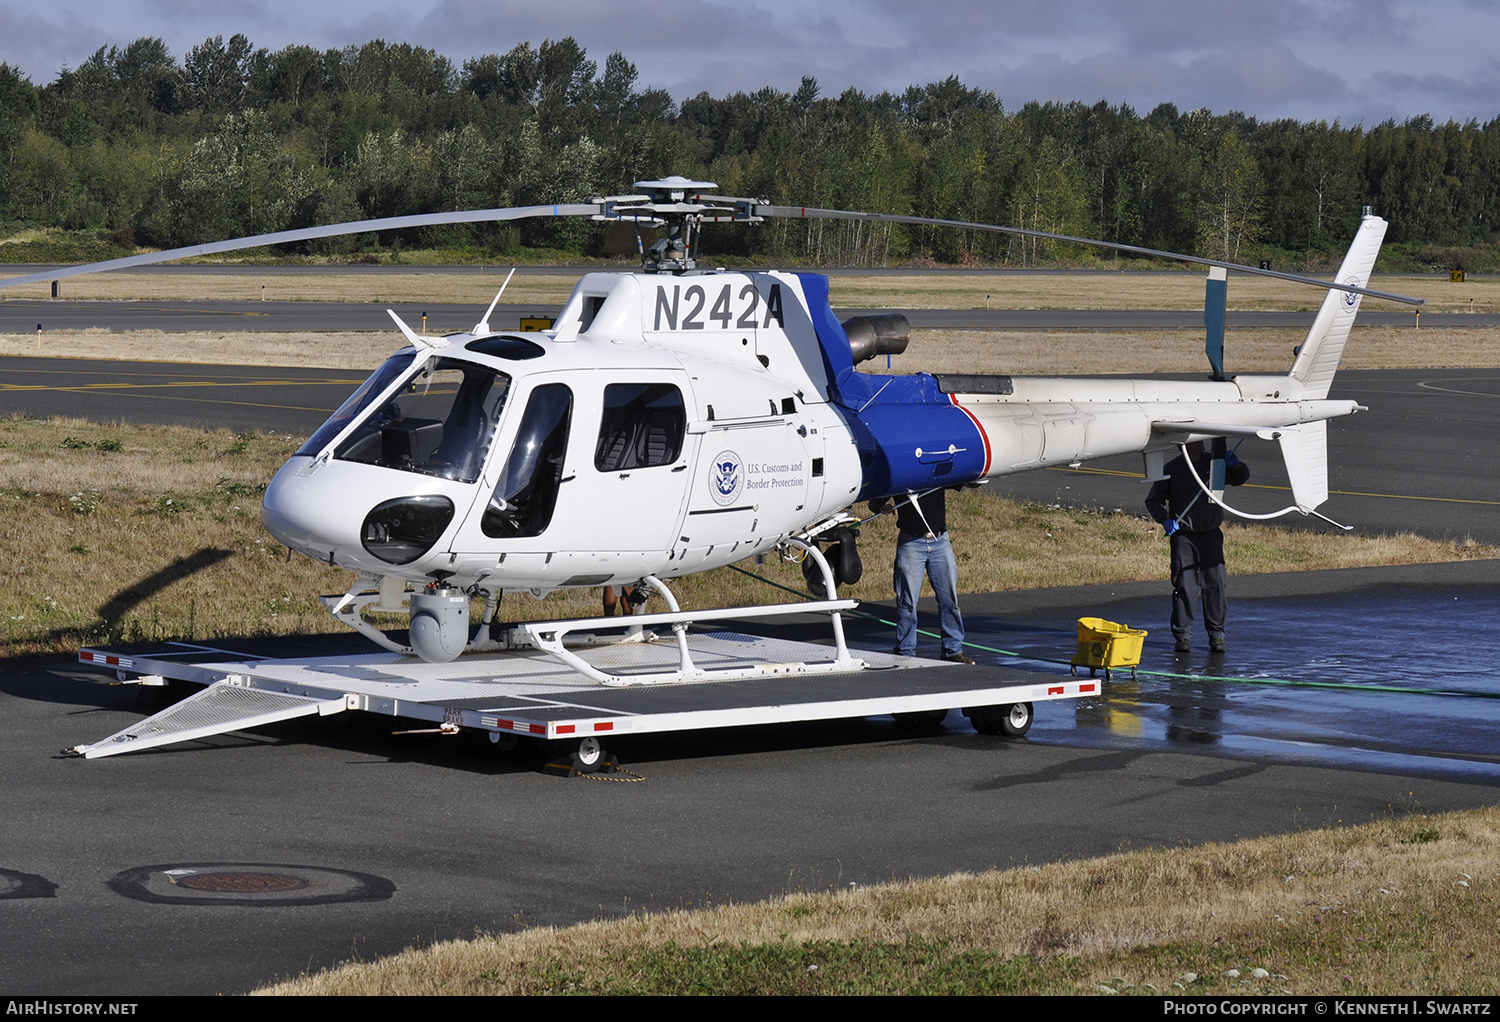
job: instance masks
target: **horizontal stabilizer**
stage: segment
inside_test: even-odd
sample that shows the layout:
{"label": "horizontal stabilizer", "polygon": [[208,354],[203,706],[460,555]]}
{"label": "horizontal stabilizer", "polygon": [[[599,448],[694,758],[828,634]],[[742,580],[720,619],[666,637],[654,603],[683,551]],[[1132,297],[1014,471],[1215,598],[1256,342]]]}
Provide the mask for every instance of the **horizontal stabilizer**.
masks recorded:
{"label": "horizontal stabilizer", "polygon": [[1190,420],[1188,421],[1154,421],[1151,426],[1152,432],[1159,435],[1173,435],[1185,438],[1192,436],[1225,436],[1251,437],[1267,440],[1277,440],[1285,427],[1258,427]]}

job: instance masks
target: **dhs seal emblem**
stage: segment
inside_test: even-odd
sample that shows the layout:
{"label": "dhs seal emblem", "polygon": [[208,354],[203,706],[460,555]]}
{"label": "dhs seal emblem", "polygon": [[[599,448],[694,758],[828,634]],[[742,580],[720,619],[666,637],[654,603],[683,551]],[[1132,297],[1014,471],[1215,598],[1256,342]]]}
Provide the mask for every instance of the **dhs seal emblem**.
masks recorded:
{"label": "dhs seal emblem", "polygon": [[724,451],[715,457],[710,465],[709,478],[709,490],[714,501],[721,506],[726,506],[734,502],[743,491],[744,479],[744,467],[740,458],[734,451]]}
{"label": "dhs seal emblem", "polygon": [[[1362,296],[1356,293],[1345,291],[1342,298],[1344,307],[1347,311],[1352,311],[1357,308]],[[1343,282],[1347,285],[1356,286],[1364,286],[1361,281],[1356,277],[1352,276]]]}

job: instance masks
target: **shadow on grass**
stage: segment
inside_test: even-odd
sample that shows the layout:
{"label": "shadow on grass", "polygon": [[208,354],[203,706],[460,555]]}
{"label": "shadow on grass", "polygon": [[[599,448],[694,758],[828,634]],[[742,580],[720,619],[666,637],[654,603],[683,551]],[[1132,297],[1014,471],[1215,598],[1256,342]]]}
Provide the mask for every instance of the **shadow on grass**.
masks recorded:
{"label": "shadow on grass", "polygon": [[[87,625],[52,629],[40,644],[62,644],[74,646],[94,643],[111,644],[125,640],[125,617],[134,609],[175,583],[182,581],[233,556],[235,551],[221,548],[205,548],[179,558],[159,570],[114,594],[97,610],[98,620]],[[145,635],[133,635],[132,640],[146,639]],[[154,637],[165,640],[166,635]]]}

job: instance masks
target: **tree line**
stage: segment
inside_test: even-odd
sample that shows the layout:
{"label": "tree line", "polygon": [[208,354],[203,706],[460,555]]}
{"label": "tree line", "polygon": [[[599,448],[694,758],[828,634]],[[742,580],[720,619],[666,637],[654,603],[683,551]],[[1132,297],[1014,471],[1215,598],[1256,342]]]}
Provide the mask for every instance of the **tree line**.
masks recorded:
{"label": "tree line", "polygon": [[[558,202],[629,192],[631,182],[675,173],[720,183],[722,192],[792,205],[823,206],[1002,224],[1241,261],[1267,256],[1317,267],[1343,251],[1365,204],[1392,222],[1387,241],[1450,263],[1485,259],[1500,235],[1500,120],[1436,123],[1426,115],[1369,127],[1187,111],[1164,103],[1143,116],[1125,104],[1029,103],[1009,111],[994,93],[968,87],[956,78],[869,96],[853,88],[825,97],[811,75],[792,93],[772,88],[715,98],[706,92],[677,104],[662,90],[641,87],[635,66],[619,51],[598,65],[572,37],[455,63],[428,48],[381,41],[323,51],[295,44],[272,52],[236,35],[206,39],[178,61],[157,37],[103,48],[43,86],[0,63],[0,218],[12,234],[27,228],[93,231],[117,248],[176,246],[317,224],[431,211]],[[1067,245],[971,232],[818,221],[769,223],[754,230],[710,228],[705,235],[713,252],[827,264],[869,265],[911,260],[1028,265],[1093,258]],[[598,254],[606,231],[591,222],[441,227],[383,239],[385,243],[509,254],[529,245],[580,255]],[[327,239],[307,246],[315,255],[351,252],[371,239]]]}

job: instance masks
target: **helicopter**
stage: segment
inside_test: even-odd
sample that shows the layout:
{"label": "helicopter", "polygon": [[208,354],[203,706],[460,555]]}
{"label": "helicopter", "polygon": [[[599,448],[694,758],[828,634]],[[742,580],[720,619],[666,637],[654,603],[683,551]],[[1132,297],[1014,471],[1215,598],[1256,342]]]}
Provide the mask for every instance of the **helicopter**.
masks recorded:
{"label": "helicopter", "polygon": [[[1216,459],[1202,490],[1221,505],[1226,438],[1253,437],[1278,443],[1290,477],[1293,504],[1273,514],[1313,514],[1328,499],[1326,421],[1363,410],[1354,400],[1329,400],[1329,388],[1363,296],[1420,305],[1422,301],[1366,288],[1387,224],[1368,209],[1333,281],[1125,245],[996,225],[801,207],[713,195],[714,183],[672,177],[635,183],[636,193],[575,204],[431,214],[325,226],[170,250],[2,281],[1,286],[256,246],[383,229],[528,217],[584,216],[635,228],[641,271],[585,273],[549,330],[493,330],[489,321],[505,287],[471,330],[436,336],[420,334],[390,312],[405,342],[308,439],[271,480],[263,500],[264,526],[286,548],[354,573],[348,592],[324,600],[334,617],[391,651],[442,664],[471,651],[540,648],[602,684],[638,684],[702,676],[689,661],[683,634],[689,621],[822,610],[833,620],[838,668],[859,665],[843,642],[837,585],[858,579],[852,505],[885,497],[912,500],[933,489],[979,483],[1008,474],[1133,452],[1144,454],[1147,481],[1162,477],[1166,454],[1199,439],[1214,442]],[[827,277],[805,272],[725,272],[697,266],[701,225],[715,222],[756,223],[770,217],[859,219],[1007,232],[1209,265],[1209,317],[1222,335],[1225,273],[1231,270],[1309,283],[1328,292],[1288,374],[1225,377],[1209,336],[1213,378],[1201,381],[864,372],[860,363],[905,350],[910,328],[899,313],[838,320],[830,308]],[[666,581],[774,552],[802,562],[815,602],[684,612]],[[601,586],[625,588],[635,611],[624,637],[601,638],[585,629],[619,627],[609,618],[491,628],[503,594]],[[570,644],[648,639],[654,625],[670,625],[683,652],[679,670],[622,680],[577,657]],[[364,616],[364,610],[409,613],[407,642],[393,639]],[[639,604],[659,593],[669,610],[648,615]],[[471,628],[470,600],[484,599],[483,622]],[[666,229],[648,248],[642,231]]]}

